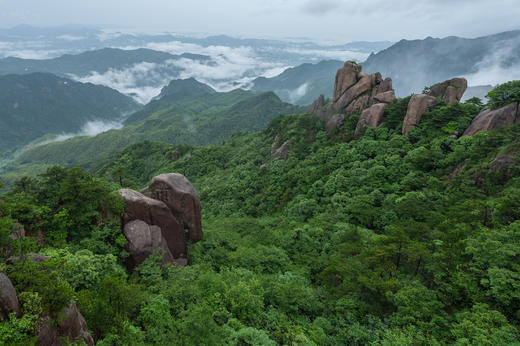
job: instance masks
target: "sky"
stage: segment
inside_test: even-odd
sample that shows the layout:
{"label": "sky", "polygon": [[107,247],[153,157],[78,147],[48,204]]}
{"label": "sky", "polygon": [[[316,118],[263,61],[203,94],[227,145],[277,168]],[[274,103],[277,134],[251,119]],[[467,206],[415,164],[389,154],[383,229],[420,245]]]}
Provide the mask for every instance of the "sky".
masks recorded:
{"label": "sky", "polygon": [[38,26],[54,26],[68,24],[88,25],[102,28],[125,29],[146,32],[164,32],[211,34],[225,34],[243,37],[276,38],[308,38],[338,42],[413,39],[423,38],[428,36],[439,37],[451,36],[476,37],[508,30],[520,29],[520,9],[519,0],[191,0],[187,1],[173,0],[0,0],[0,27],[9,27],[22,24]]}

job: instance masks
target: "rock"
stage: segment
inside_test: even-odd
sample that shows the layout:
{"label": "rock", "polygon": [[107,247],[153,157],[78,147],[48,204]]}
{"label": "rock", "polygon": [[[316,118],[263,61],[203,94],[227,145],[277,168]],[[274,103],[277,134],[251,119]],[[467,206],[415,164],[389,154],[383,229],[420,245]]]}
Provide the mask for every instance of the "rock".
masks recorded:
{"label": "rock", "polygon": [[[37,264],[50,261],[50,258],[42,255],[34,253],[31,253],[27,255],[27,259],[36,264]],[[15,257],[10,257],[7,261],[7,263],[13,265],[18,263],[24,258],[17,256]]]}
{"label": "rock", "polygon": [[423,94],[418,94],[412,96],[408,104],[407,112],[403,122],[402,133],[403,135],[407,136],[410,129],[417,126],[420,122],[422,115],[434,107],[438,102],[435,97]]}
{"label": "rock", "polygon": [[280,136],[278,135],[276,135],[274,141],[271,146],[270,150],[270,154],[273,155],[276,151],[279,144],[280,138]]}
{"label": "rock", "polygon": [[345,114],[349,115],[357,113],[361,113],[367,106],[369,101],[369,96],[367,95],[362,95],[348,105],[345,109]]}
{"label": "rock", "polygon": [[183,223],[184,229],[188,230],[187,236],[192,243],[202,240],[203,236],[201,221],[201,204],[200,199],[195,189],[189,180],[181,174],[176,173],[160,174],[153,178],[149,186],[153,198],[163,202],[172,212],[175,217]]}
{"label": "rock", "polygon": [[379,103],[388,103],[386,104],[393,102],[395,99],[395,92],[392,90],[388,91],[386,91],[378,94],[373,97],[374,102]]}
{"label": "rock", "polygon": [[356,138],[360,135],[362,130],[367,127],[376,127],[380,125],[382,121],[384,116],[384,112],[387,106],[387,103],[378,103],[373,105],[369,108],[365,109],[362,113],[356,127],[354,136]]}
{"label": "rock", "polygon": [[177,258],[179,259],[175,259],[175,261],[174,261],[176,265],[180,267],[184,267],[188,265],[188,259],[184,258]]}
{"label": "rock", "polygon": [[174,216],[166,204],[161,201],[146,196],[139,192],[127,189],[122,189],[118,191],[125,201],[125,211],[123,219],[125,225],[130,222],[135,220],[139,220],[143,221],[149,225],[155,225],[160,227],[163,236],[173,257],[184,257],[186,253],[184,230],[183,226]]}
{"label": "rock", "polygon": [[17,317],[21,317],[21,311],[19,303],[16,292],[12,283],[8,277],[4,273],[0,273],[0,319],[7,319],[10,313],[15,313]]}
{"label": "rock", "polygon": [[127,241],[126,249],[130,255],[132,260],[132,267],[138,266],[149,256],[158,249],[162,250],[163,256],[162,263],[170,263],[174,262],[174,259],[163,236],[159,226],[151,226],[141,220],[134,220],[124,225],[123,233]]}
{"label": "rock", "polygon": [[335,129],[340,128],[341,128],[345,120],[345,116],[341,114],[336,114],[327,122],[325,126],[325,130],[330,134],[332,135]]}
{"label": "rock", "polygon": [[318,114],[322,112],[322,109],[325,104],[325,99],[323,94],[321,94],[308,108],[306,112],[308,114],[313,114],[320,115]]}
{"label": "rock", "polygon": [[356,63],[352,61],[348,61],[344,63],[344,67],[338,70],[336,75],[334,89],[333,101],[337,102],[341,96],[359,80],[358,74],[362,71],[362,67]]}
{"label": "rock", "polygon": [[363,73],[359,73],[361,77],[357,83],[343,93],[336,103],[336,109],[340,110],[345,108],[347,106],[354,100],[361,95],[370,91],[372,87],[372,77],[369,75]]}
{"label": "rock", "polygon": [[280,158],[283,160],[287,160],[289,155],[289,152],[291,148],[291,145],[290,140],[287,140],[287,141],[283,143],[281,147],[272,155],[272,159],[279,158]]}
{"label": "rock", "polygon": [[17,240],[25,237],[25,230],[23,226],[19,223],[15,223],[13,226],[13,228],[11,230],[11,237],[13,240]]}
{"label": "rock", "polygon": [[520,123],[520,109],[519,102],[516,102],[495,110],[485,110],[476,116],[463,134],[463,136],[473,135],[480,131],[486,131],[495,130],[501,127]]}
{"label": "rock", "polygon": [[427,95],[437,98],[442,98],[449,106],[461,101],[463,95],[467,88],[467,80],[464,78],[452,78],[454,79],[444,81],[444,82],[433,85]]}
{"label": "rock", "polygon": [[58,314],[57,321],[57,326],[53,324],[49,316],[44,317],[41,322],[38,334],[37,344],[45,346],[65,346],[60,339],[65,338],[71,343],[73,342],[82,341],[90,346],[94,345],[94,341],[92,337],[89,333],[87,324],[84,318],[78,309],[76,304],[73,300],[70,305],[66,307]]}
{"label": "rock", "polygon": [[171,159],[174,161],[180,158],[180,154],[178,150],[173,150],[171,154]]}
{"label": "rock", "polygon": [[466,163],[466,161],[462,161],[464,162],[459,163],[456,168],[455,168],[453,172],[452,171],[448,177],[449,180],[452,180],[456,178],[462,171]]}

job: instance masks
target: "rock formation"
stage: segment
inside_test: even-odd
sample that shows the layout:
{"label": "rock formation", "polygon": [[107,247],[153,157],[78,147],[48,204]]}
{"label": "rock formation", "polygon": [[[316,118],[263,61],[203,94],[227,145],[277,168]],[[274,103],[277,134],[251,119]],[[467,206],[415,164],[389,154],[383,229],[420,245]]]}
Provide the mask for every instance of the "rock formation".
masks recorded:
{"label": "rock formation", "polygon": [[84,318],[78,309],[76,304],[73,299],[70,305],[61,311],[56,319],[58,323],[56,326],[52,321],[49,316],[44,317],[41,322],[38,334],[37,345],[54,346],[60,346],[64,345],[60,339],[64,338],[68,339],[69,342],[82,341],[90,346],[95,344],[92,337],[88,332],[87,324]]}
{"label": "rock formation", "polygon": [[127,248],[132,260],[132,266],[138,266],[157,249],[161,249],[163,256],[162,263],[171,263],[175,261],[162,234],[160,226],[151,226],[143,221],[141,220],[133,220],[124,225],[123,233],[127,241]]}
{"label": "rock formation", "polygon": [[445,101],[447,105],[452,105],[460,101],[463,95],[467,88],[467,80],[464,78],[452,78],[454,79],[444,81],[444,82],[433,85],[430,89],[427,95],[432,96],[436,98],[440,98]]}
{"label": "rock formation", "polygon": [[8,277],[4,274],[0,272],[0,319],[7,319],[10,313],[15,313],[17,317],[20,317],[21,311],[15,289]]}
{"label": "rock formation", "polygon": [[187,253],[187,242],[193,243],[201,240],[203,236],[201,222],[201,206],[199,196],[190,182],[182,174],[170,173],[154,177],[148,187],[139,192],[127,189],[120,189],[119,194],[125,199],[125,212],[123,218],[123,232],[128,241],[127,248],[131,256],[132,262],[130,266],[138,265],[157,249],[163,252],[163,263],[172,262],[184,264]]}
{"label": "rock formation", "polygon": [[520,123],[520,102],[515,102],[501,108],[494,110],[485,110],[483,111],[475,117],[470,125],[463,134],[462,136],[473,135],[480,131],[484,131],[495,130],[504,126],[508,126]]}
{"label": "rock formation", "polygon": [[439,99],[444,100],[447,105],[452,105],[460,101],[467,88],[467,80],[463,78],[454,78],[443,82],[433,85],[426,94],[418,94],[412,96],[409,102],[407,112],[404,121],[403,121],[402,134],[406,136],[411,128],[418,126],[423,115],[439,103]]}
{"label": "rock formation", "polygon": [[427,112],[439,103],[435,97],[423,94],[412,95],[408,104],[407,111],[406,115],[403,121],[402,132],[403,135],[407,136],[410,129],[419,125],[421,119],[423,114]]}
{"label": "rock formation", "polygon": [[316,114],[327,124],[334,115],[338,119],[337,114],[342,114],[346,116],[356,113],[360,113],[365,109],[376,103],[390,103],[395,99],[395,95],[390,78],[383,79],[380,73],[370,74],[364,73],[361,66],[351,61],[347,61],[342,68],[338,70],[336,76],[333,97],[330,103],[326,104],[322,94],[307,110],[307,114]]}
{"label": "rock formation", "polygon": [[356,127],[354,136],[357,138],[365,127],[376,127],[380,125],[383,119],[385,108],[386,110],[387,104],[385,103],[378,103],[373,105],[369,108],[365,109],[362,113]]}
{"label": "rock formation", "polygon": [[343,126],[345,120],[345,116],[342,114],[337,114],[330,118],[325,125],[325,130],[331,135],[333,135],[334,130]]}

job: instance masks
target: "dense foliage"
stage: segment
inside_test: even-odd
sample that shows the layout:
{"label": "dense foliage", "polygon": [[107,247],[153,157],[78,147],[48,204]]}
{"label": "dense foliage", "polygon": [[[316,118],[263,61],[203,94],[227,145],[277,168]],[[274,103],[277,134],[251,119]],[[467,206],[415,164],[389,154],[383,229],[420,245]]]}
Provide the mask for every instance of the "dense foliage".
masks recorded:
{"label": "dense foliage", "polygon": [[[273,345],[278,344],[347,345],[434,345],[439,344],[518,345],[520,337],[520,167],[518,163],[520,125],[454,139],[453,130],[462,131],[480,110],[476,104],[439,105],[424,116],[420,126],[405,137],[399,133],[407,102],[400,99],[389,107],[384,127],[367,129],[359,140],[352,140],[355,123],[352,119],[331,139],[316,116],[292,115],[275,118],[262,133],[237,133],[223,144],[198,147],[144,141],[129,147],[92,176],[77,169],[53,168],[35,182],[24,177],[5,197],[0,209],[4,220],[21,222],[29,233],[41,235],[20,252],[37,251],[53,259],[43,265],[55,267],[40,271],[29,261],[3,265],[12,276],[16,286],[28,294],[24,317],[0,323],[0,338],[31,338],[31,320],[21,323],[41,309],[51,314],[60,308],[62,299],[74,297],[99,345],[190,344]],[[132,273],[124,270],[124,242],[111,220],[121,211],[112,184],[141,189],[155,174],[174,171],[184,174],[196,186],[203,204],[204,240],[196,244],[190,254],[190,267],[160,266],[160,256],[151,256]],[[291,147],[288,160],[271,159],[270,149],[277,135],[278,145],[290,139]],[[31,275],[46,275],[56,283],[52,300]]]}
{"label": "dense foliage", "polygon": [[514,81],[510,81],[499,86],[490,91],[487,95],[491,109],[497,109],[502,107],[513,102],[520,102],[520,80],[516,80]]}

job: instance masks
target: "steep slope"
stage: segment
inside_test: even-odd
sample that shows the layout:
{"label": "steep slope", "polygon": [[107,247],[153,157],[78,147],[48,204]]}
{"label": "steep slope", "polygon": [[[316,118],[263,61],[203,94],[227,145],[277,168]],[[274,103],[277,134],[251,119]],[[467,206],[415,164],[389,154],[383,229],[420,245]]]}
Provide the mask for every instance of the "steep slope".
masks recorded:
{"label": "steep slope", "polygon": [[312,103],[316,96],[322,94],[328,97],[332,96],[332,86],[335,74],[338,69],[342,67],[343,62],[335,60],[327,60],[314,64],[306,63],[286,70],[279,75],[271,78],[259,77],[253,81],[252,91],[274,91],[282,100],[296,104],[305,105]]}
{"label": "steep slope", "polygon": [[19,147],[47,134],[58,134],[79,131],[81,127],[89,121],[99,120],[106,121],[119,121],[123,115],[136,110],[139,106],[131,99],[110,88],[91,84],[86,84],[44,73],[35,73],[33,74],[0,76],[0,121],[2,125],[0,129],[0,147],[4,149],[13,149]]}
{"label": "steep slope", "polygon": [[[219,143],[228,138],[237,131],[258,131],[263,129],[273,118],[282,114],[300,113],[303,108],[284,103],[273,93],[256,94],[238,89],[227,93],[213,92],[194,99],[176,99],[176,102],[160,102],[161,98],[147,109],[150,113],[139,112],[138,118],[143,119],[126,126],[120,130],[113,130],[100,134],[95,137],[76,137],[63,142],[52,143],[34,148],[22,154],[17,161],[5,169],[4,173],[21,168],[17,165],[48,164],[79,165],[88,167],[99,166],[109,158],[129,145],[146,140],[162,141],[168,143],[198,145]],[[178,82],[189,86],[194,84],[194,80],[186,80]]]}
{"label": "steep slope", "polygon": [[[506,69],[520,65],[520,30],[516,30],[473,39],[469,39],[451,36],[442,39],[429,37],[423,40],[402,40],[392,46],[369,57],[363,64],[364,70],[368,72],[374,72],[378,71],[395,79],[394,87],[400,96],[404,96],[414,92],[420,92],[425,86],[430,85],[438,81],[447,79],[457,76],[466,76],[483,71],[491,71],[496,67]],[[471,86],[472,79],[468,78]],[[486,84],[494,82],[487,81]]]}

